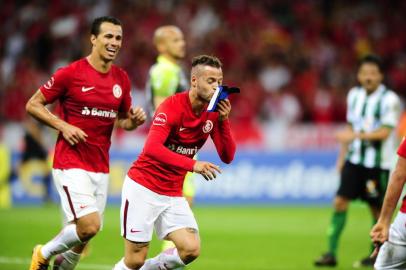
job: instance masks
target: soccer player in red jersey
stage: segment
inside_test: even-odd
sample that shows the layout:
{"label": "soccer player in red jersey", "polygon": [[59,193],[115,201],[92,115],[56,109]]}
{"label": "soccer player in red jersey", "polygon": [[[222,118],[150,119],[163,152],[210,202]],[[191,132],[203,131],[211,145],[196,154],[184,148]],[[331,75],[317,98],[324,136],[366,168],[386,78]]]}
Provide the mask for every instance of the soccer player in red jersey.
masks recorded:
{"label": "soccer player in red jersey", "polygon": [[[189,170],[200,174],[207,180],[213,180],[220,171],[218,166],[209,162],[196,160],[192,158],[210,136],[222,161],[228,164],[233,160],[236,149],[235,143],[230,130],[229,115],[232,107],[228,98],[219,102],[217,112],[207,112],[207,106],[217,87],[222,84],[223,77],[221,63],[216,57],[202,55],[194,58],[192,62],[191,79],[191,90],[168,97],[156,110],[149,133],[142,152],[130,169],[124,182],[122,192],[121,217],[121,232],[125,242],[125,256],[115,265],[114,270],[140,269],[144,270],[157,269],[181,269],[199,256],[200,246],[198,227],[192,212],[186,200],[182,195],[182,187],[185,175]],[[154,228],[159,238],[173,241],[176,247],[164,251],[157,256],[145,261]]]}
{"label": "soccer player in red jersey", "polygon": [[[146,118],[145,112],[139,107],[131,108],[130,82],[126,72],[112,63],[121,48],[123,35],[120,21],[112,17],[100,17],[93,21],[90,39],[92,46],[90,55],[56,71],[49,81],[45,84],[31,97],[26,106],[28,113],[45,124],[58,130],[59,134],[56,144],[53,165],[53,178],[60,197],[65,219],[69,222],[54,239],[42,246],[38,245],[34,249],[30,270],[47,269],[52,256],[59,254],[55,259],[58,269],[74,269],[80,258],[80,254],[88,241],[97,234],[100,229],[107,196],[109,165],[109,158],[108,154],[113,127],[117,118],[117,125],[127,130],[133,130],[144,122]],[[45,105],[56,101],[59,100],[61,107],[61,115],[59,119],[46,109]]]}
{"label": "soccer player in red jersey", "polygon": [[385,196],[383,205],[379,219],[372,229],[370,234],[373,242],[377,245],[372,256],[377,256],[374,268],[378,270],[391,269],[406,269],[406,195],[403,199],[402,206],[391,226],[390,223],[398,201],[401,195],[406,182],[406,141],[404,137],[403,140],[398,150],[398,159],[396,167],[391,176]]}

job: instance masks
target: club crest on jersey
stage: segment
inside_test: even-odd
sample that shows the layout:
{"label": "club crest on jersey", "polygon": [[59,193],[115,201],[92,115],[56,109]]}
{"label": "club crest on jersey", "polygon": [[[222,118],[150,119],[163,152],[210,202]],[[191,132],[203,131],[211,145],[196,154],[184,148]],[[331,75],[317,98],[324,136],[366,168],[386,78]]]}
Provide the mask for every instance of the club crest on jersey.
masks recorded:
{"label": "club crest on jersey", "polygon": [[213,122],[210,120],[206,120],[206,122],[204,126],[203,127],[203,131],[204,133],[208,133],[212,130],[213,126]]}
{"label": "club crest on jersey", "polygon": [[115,84],[113,87],[113,94],[115,98],[120,98],[122,94],[122,90],[120,86],[121,85]]}
{"label": "club crest on jersey", "polygon": [[166,124],[167,120],[167,115],[164,113],[160,113],[156,115],[153,121],[153,125],[160,125],[162,126]]}
{"label": "club crest on jersey", "polygon": [[45,87],[43,88],[49,89],[53,86],[54,82],[54,77],[52,77],[47,81],[48,82],[43,85]]}

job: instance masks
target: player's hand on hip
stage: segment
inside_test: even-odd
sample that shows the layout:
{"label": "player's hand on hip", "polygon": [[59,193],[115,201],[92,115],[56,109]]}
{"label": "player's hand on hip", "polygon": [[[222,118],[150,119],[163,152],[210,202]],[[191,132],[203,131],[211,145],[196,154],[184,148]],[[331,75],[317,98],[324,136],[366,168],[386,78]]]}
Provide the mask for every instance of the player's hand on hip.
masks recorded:
{"label": "player's hand on hip", "polygon": [[217,105],[217,109],[216,107],[217,112],[219,112],[219,119],[220,121],[224,121],[224,120],[228,119],[229,115],[231,111],[231,104],[229,100],[227,99],[223,99],[225,100],[221,100]]}
{"label": "player's hand on hip", "polygon": [[88,135],[81,129],[75,126],[74,126],[67,123],[61,128],[60,132],[61,131],[64,138],[72,146],[79,143],[80,142],[85,142]]}
{"label": "player's hand on hip", "polygon": [[140,107],[138,106],[134,108],[130,108],[129,113],[129,117],[133,123],[134,124],[137,126],[139,126],[143,124],[146,120],[146,114],[144,110]]}
{"label": "player's hand on hip", "polygon": [[193,172],[195,172],[200,174],[207,180],[211,180],[217,177],[217,173],[221,173],[220,167],[216,165],[209,162],[201,161],[196,161],[195,165],[194,163]]}

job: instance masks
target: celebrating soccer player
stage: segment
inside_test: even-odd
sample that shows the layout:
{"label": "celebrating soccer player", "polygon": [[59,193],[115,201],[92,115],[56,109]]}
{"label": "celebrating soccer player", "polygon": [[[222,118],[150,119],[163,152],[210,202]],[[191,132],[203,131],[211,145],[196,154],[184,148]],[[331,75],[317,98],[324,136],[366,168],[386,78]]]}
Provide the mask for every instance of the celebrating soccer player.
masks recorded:
{"label": "celebrating soccer player", "polygon": [[[189,170],[200,174],[207,180],[213,180],[220,171],[218,166],[209,162],[197,161],[192,158],[204,144],[210,135],[223,162],[230,163],[234,157],[236,146],[231,134],[228,118],[231,110],[231,105],[228,99],[223,100],[218,103],[217,112],[207,112],[207,106],[217,87],[222,84],[223,77],[221,63],[216,57],[201,55],[193,59],[191,74],[191,90],[174,95],[166,99],[157,109],[143,150],[141,154],[131,167],[124,182],[122,192],[121,217],[121,232],[125,242],[125,256],[115,266],[115,270],[140,269],[144,270],[161,269],[181,269],[199,256],[200,248],[200,240],[198,232],[198,227],[192,212],[186,200],[182,195],[182,187],[185,175]],[[159,238],[173,241],[176,247],[164,251],[157,256],[145,261],[154,227]]]}
{"label": "celebrating soccer player", "polygon": [[[178,27],[171,25],[165,25],[156,29],[154,33],[154,43],[159,54],[157,61],[151,68],[149,72],[149,77],[147,83],[146,91],[149,102],[149,110],[151,117],[152,117],[157,107],[168,97],[176,93],[187,91],[189,88],[189,84],[184,72],[181,67],[180,62],[185,56],[185,40],[182,32]],[[193,172],[188,172],[185,177],[185,180],[183,186],[183,195],[186,199],[191,207],[192,206],[195,193],[194,176]],[[162,247],[163,250],[174,246],[172,242],[168,241],[164,241]]]}
{"label": "celebrating soccer player", "polygon": [[[52,256],[59,254],[55,259],[54,267],[58,269],[74,269],[80,258],[80,254],[88,241],[97,234],[101,226],[107,196],[110,140],[115,121],[117,120],[119,126],[127,130],[133,130],[144,122],[146,118],[145,112],[140,108],[131,108],[130,83],[127,73],[112,63],[121,48],[123,35],[120,21],[112,17],[101,17],[93,20],[90,39],[92,46],[90,55],[56,71],[49,81],[45,84],[31,97],[26,106],[28,113],[42,122],[58,130],[59,134],[56,144],[53,166],[53,178],[59,194],[65,219],[69,222],[56,237],[44,245],[37,245],[34,249],[30,270],[47,269]],[[47,110],[45,105],[57,100],[61,101],[61,118],[57,117]]]}

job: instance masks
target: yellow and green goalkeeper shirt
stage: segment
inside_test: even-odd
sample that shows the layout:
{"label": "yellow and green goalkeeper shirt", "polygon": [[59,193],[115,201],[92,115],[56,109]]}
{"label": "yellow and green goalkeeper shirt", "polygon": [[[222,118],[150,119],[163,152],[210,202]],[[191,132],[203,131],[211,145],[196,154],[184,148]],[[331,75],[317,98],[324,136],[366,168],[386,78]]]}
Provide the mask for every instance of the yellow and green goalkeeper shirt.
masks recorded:
{"label": "yellow and green goalkeeper shirt", "polygon": [[150,69],[146,88],[147,98],[149,105],[150,109],[149,109],[151,116],[156,109],[153,103],[154,97],[159,96],[164,97],[168,97],[176,93],[188,90],[189,86],[185,74],[180,66],[168,60],[168,59],[161,55],[162,56],[158,56],[157,61]]}

